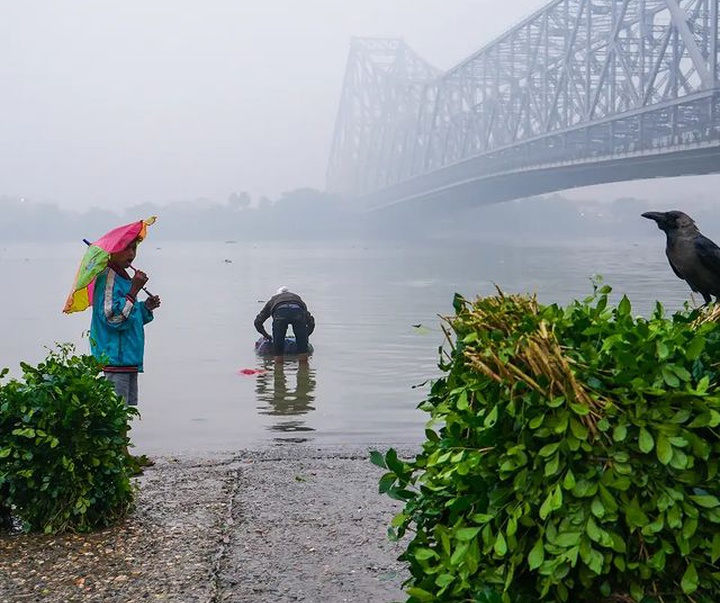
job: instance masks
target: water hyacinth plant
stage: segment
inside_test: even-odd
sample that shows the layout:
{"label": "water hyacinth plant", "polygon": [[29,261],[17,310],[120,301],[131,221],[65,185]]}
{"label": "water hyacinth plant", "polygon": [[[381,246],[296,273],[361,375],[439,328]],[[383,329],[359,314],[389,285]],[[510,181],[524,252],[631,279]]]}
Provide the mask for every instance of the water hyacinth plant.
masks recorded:
{"label": "water hyacinth plant", "polygon": [[401,558],[409,565],[410,577],[405,586],[409,603],[463,601],[482,603],[638,602],[649,603],[675,602],[714,603],[720,600],[720,486],[718,475],[720,444],[720,392],[718,385],[720,354],[720,310],[686,310],[667,317],[659,303],[649,318],[635,317],[626,296],[614,307],[609,303],[610,287],[596,285],[593,296],[566,306],[542,305],[532,296],[498,294],[471,301],[455,296],[455,316],[446,319],[447,348],[440,359],[444,376],[435,382],[421,408],[430,414],[422,451],[413,460],[400,460],[394,450],[371,453],[372,461],[388,470],[380,480],[380,491],[406,503],[390,529],[395,538],[411,538]]}

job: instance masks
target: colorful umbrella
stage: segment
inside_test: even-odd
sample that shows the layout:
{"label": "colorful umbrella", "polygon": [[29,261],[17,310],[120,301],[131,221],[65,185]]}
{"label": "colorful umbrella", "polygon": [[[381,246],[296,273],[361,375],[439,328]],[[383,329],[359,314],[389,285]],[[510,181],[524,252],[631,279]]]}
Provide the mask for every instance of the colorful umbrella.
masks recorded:
{"label": "colorful umbrella", "polygon": [[146,236],[148,227],[156,221],[155,216],[149,218],[118,227],[110,231],[93,243],[89,244],[78,269],[71,292],[68,297],[63,310],[64,314],[86,310],[92,303],[95,278],[106,268],[111,254],[122,251],[134,240],[142,241]]}

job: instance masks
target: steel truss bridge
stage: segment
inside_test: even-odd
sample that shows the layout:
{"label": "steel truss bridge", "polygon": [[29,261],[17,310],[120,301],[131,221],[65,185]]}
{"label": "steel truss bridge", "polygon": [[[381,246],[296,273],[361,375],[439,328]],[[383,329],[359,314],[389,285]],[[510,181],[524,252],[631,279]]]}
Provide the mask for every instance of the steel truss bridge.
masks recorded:
{"label": "steel truss bridge", "polygon": [[327,174],[327,190],[359,197],[371,207],[382,207],[405,201],[426,199],[475,204],[494,202],[592,184],[647,178],[720,172],[720,38],[718,26],[719,0],[555,0],[447,72],[438,71],[398,39],[352,39]]}

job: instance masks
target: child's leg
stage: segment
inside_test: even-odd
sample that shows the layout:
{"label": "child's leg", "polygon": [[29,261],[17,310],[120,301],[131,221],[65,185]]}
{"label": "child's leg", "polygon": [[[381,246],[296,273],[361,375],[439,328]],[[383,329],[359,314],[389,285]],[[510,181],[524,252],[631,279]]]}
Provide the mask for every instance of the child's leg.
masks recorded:
{"label": "child's leg", "polygon": [[[131,397],[132,393],[130,376],[134,374],[136,378],[138,373],[122,373],[110,371],[105,371],[104,374],[105,378],[113,384],[117,396],[123,399],[127,405],[131,405]],[[134,404],[137,405],[137,380],[135,380],[135,397]]]}
{"label": "child's leg", "polygon": [[[105,371],[104,376],[113,384],[116,394],[129,406],[137,406],[138,402],[138,372],[125,373],[121,373],[109,371]],[[125,454],[130,454],[127,445],[128,438],[127,435],[127,429],[122,434],[126,443],[124,447]]]}

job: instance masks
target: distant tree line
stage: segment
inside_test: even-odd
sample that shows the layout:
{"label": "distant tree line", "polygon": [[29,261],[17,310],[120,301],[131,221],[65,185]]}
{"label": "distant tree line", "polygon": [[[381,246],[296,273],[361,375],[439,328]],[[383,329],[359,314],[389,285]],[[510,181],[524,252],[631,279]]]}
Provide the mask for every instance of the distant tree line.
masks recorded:
{"label": "distant tree line", "polygon": [[283,194],[276,202],[264,197],[253,203],[249,193],[231,193],[224,202],[202,199],[165,204],[143,203],[117,211],[98,208],[82,211],[64,210],[57,205],[10,197],[0,197],[0,241],[55,241],[70,240],[82,233],[84,237],[94,238],[116,225],[155,215],[159,217],[157,236],[166,239],[189,240],[260,240],[333,238],[344,237],[359,229],[358,212],[340,197],[311,189],[300,189]]}
{"label": "distant tree line", "polygon": [[116,225],[155,215],[161,220],[155,234],[159,239],[174,240],[260,241],[269,240],[311,241],[379,238],[395,240],[471,238],[573,238],[655,234],[639,216],[645,210],[681,209],[694,217],[702,230],[710,236],[720,237],[720,220],[711,207],[685,202],[675,207],[659,207],[650,201],[624,197],[611,202],[596,203],[571,201],[559,194],[477,207],[460,212],[450,212],[439,206],[420,206],[410,203],[385,211],[365,212],[351,199],[309,188],[303,188],[284,193],[276,201],[263,196],[255,201],[245,192],[231,192],[224,201],[201,199],[164,204],[142,203],[117,212],[97,207],[86,211],[63,210],[58,205],[0,195],[0,242],[73,240],[80,235],[93,239]]}

